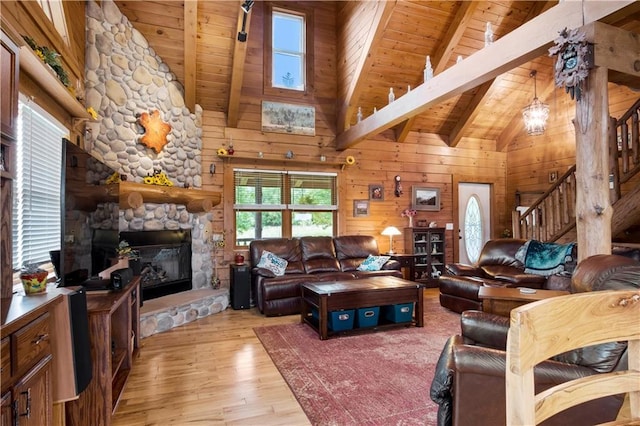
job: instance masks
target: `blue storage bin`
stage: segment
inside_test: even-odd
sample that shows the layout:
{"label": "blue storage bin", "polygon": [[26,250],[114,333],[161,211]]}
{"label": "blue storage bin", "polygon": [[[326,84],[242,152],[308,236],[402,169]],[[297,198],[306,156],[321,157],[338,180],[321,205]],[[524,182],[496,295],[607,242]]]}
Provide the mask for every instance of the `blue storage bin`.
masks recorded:
{"label": "blue storage bin", "polygon": [[328,317],[328,328],[334,331],[340,331],[352,329],[354,325],[354,318],[355,310],[351,309],[352,310],[347,310],[333,311],[329,312]]}
{"label": "blue storage bin", "polygon": [[403,304],[388,305],[383,307],[383,314],[386,320],[396,323],[408,322],[412,321],[413,317],[413,303],[407,303]]}
{"label": "blue storage bin", "polygon": [[380,307],[371,307],[367,308],[361,308],[357,309],[356,316],[356,327],[374,327],[378,325],[379,318],[380,312]]}

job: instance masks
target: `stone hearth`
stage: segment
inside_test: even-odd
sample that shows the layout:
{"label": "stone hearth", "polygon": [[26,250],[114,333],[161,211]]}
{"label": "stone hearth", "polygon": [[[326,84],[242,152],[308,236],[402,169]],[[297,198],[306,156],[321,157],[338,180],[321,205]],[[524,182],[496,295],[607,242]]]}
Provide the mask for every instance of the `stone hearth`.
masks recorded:
{"label": "stone hearth", "polygon": [[206,316],[221,312],[229,306],[229,292],[227,288],[215,289],[208,288],[189,291],[166,296],[144,302],[141,309],[140,332],[140,337],[145,338],[157,333],[163,332]]}

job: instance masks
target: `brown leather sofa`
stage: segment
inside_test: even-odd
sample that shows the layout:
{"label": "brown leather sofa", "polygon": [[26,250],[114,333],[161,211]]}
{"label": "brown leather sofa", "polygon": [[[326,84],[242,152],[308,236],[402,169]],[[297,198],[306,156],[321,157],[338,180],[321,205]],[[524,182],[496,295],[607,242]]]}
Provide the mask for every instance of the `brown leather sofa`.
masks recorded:
{"label": "brown leather sofa", "polygon": [[[338,237],[305,237],[288,239],[282,238],[258,240],[251,241],[249,253],[251,269],[253,298],[261,312],[268,316],[296,314],[300,312],[301,283],[326,282],[340,280],[348,280],[370,276],[390,275],[402,278],[400,262],[393,260],[387,261],[379,271],[357,271],[358,266],[370,255],[379,256],[377,241],[371,236],[342,236]],[[265,249],[288,262],[284,276],[277,276],[269,270],[257,266]]]}
{"label": "brown leather sofa", "polygon": [[[455,425],[493,426],[505,424],[505,398],[506,338],[509,325],[509,318],[477,311],[466,311],[461,316],[461,335],[452,336],[445,345],[438,362],[430,391],[431,399],[439,405],[438,426]],[[573,379],[627,368],[626,342],[614,342],[571,351],[539,364],[535,370],[536,392]],[[640,288],[640,263],[631,258],[614,255],[597,255],[584,260],[576,268],[571,281],[571,292]],[[589,402],[567,410],[545,421],[543,425],[590,425],[614,420],[623,402],[622,395]]]}
{"label": "brown leather sofa", "polygon": [[[565,272],[547,277],[535,274],[525,273],[525,266],[520,260],[516,259],[516,254],[527,240],[521,239],[498,239],[488,241],[483,247],[476,265],[472,266],[458,263],[447,264],[445,274],[439,277],[440,301],[442,306],[456,312],[461,313],[466,310],[482,310],[482,302],[477,295],[481,286],[502,287],[525,287],[539,289],[562,290],[568,290],[570,285],[570,277],[576,264],[570,262],[565,265]],[[577,258],[574,248],[573,259]]]}

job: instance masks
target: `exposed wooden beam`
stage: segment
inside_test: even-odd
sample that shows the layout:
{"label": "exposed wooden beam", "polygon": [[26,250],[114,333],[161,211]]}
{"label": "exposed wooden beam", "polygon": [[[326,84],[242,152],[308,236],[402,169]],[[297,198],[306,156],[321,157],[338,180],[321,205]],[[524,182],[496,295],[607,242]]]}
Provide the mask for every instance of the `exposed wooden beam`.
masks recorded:
{"label": "exposed wooden beam", "polygon": [[[235,38],[232,70],[231,77],[231,82],[229,90],[229,99],[227,121],[227,127],[237,127],[239,109],[246,57],[249,33],[248,28],[250,27],[251,13],[247,13],[245,24],[245,30],[247,33],[247,42],[242,42]],[[240,32],[243,26],[244,12],[240,6],[240,2],[238,2],[238,17],[236,34]]]}
{"label": "exposed wooden beam", "polygon": [[397,142],[404,142],[408,136],[408,135],[413,127],[413,124],[416,117],[412,117],[400,123],[393,128],[395,138]]}
{"label": "exposed wooden beam", "polygon": [[[451,23],[448,24],[448,29],[444,37],[442,42],[431,57],[432,64],[434,69],[434,75],[442,72],[451,57],[453,50],[458,44],[468,26],[474,12],[480,2],[474,1],[463,1],[457,11]],[[397,142],[404,142],[410,131],[413,127],[415,116],[402,123],[395,129],[396,135]],[[416,81],[416,86],[423,84],[423,76]]]}
{"label": "exposed wooden beam", "polygon": [[[640,39],[631,32],[599,22],[595,22],[585,26],[585,32],[589,41],[594,42],[594,55],[595,65],[609,68],[609,82],[626,85],[631,87],[640,88],[640,49]],[[512,140],[516,138],[524,129],[522,115],[517,112],[498,138],[496,146],[496,151],[504,151]],[[555,89],[555,85],[552,79],[540,92],[539,98],[543,102],[550,97]]]}
{"label": "exposed wooden beam", "polygon": [[197,26],[198,6],[198,0],[188,0],[184,2],[184,82],[185,104],[192,112],[195,108],[196,98],[196,72],[197,50],[197,36],[198,30]]}
{"label": "exposed wooden beam", "polygon": [[355,105],[365,87],[366,83],[364,79],[367,70],[371,68],[376,51],[393,10],[396,6],[397,0],[392,1],[378,1],[376,5],[376,11],[370,30],[364,43],[360,57],[346,93],[346,95],[337,117],[337,130],[341,131],[347,128],[355,111]]}
{"label": "exposed wooden beam", "polygon": [[464,132],[469,128],[480,111],[481,106],[483,105],[483,101],[487,93],[494,84],[496,82],[500,82],[500,77],[495,79],[492,79],[480,85],[477,89],[476,93],[471,101],[463,112],[456,125],[450,134],[448,140],[449,147],[455,147],[460,141]]}
{"label": "exposed wooden beam", "polygon": [[[471,109],[467,108],[465,112],[467,114],[466,119],[460,119],[449,138],[449,145],[453,147],[459,142],[464,132],[472,123],[479,112],[475,110],[482,104],[484,98],[489,90],[489,87],[483,95],[475,94],[472,105],[470,105]],[[556,1],[547,1],[545,2],[535,2],[529,12],[524,21],[524,23],[528,22],[536,17],[556,4]],[[506,129],[521,131],[522,126],[522,120],[518,120],[520,114],[516,112],[513,116],[509,124],[503,132],[504,134]]]}
{"label": "exposed wooden beam", "polygon": [[585,27],[586,39],[594,43],[594,57],[596,66],[602,66],[608,68],[609,72],[609,80],[619,84],[626,84],[632,87],[640,87],[640,39],[637,34],[599,22],[593,22]]}
{"label": "exposed wooden beam", "polygon": [[532,20],[524,24],[495,42],[465,59],[464,63],[455,65],[380,110],[336,137],[336,150],[344,150],[371,136],[378,134],[412,117],[445,100],[471,89],[545,53],[561,29],[579,27],[586,23],[592,22],[610,14],[632,3],[631,0],[612,2],[581,2],[567,1],[560,3]]}
{"label": "exposed wooden beam", "polygon": [[463,1],[456,13],[452,22],[448,24],[448,28],[442,42],[431,57],[434,70],[434,75],[441,73],[444,69],[453,54],[453,50],[459,43],[470,22],[472,17],[480,2],[476,1]]}

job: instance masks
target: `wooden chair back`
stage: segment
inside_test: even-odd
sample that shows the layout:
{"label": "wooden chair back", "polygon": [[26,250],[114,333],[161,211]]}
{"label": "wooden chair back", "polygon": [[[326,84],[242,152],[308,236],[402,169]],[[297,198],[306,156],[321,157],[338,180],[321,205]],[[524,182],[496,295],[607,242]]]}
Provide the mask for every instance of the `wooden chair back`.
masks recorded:
{"label": "wooden chair back", "polygon": [[[517,426],[538,424],[564,409],[605,396],[628,393],[632,420],[640,420],[640,290],[610,290],[568,295],[547,299],[512,309],[507,344],[506,398],[507,416],[507,425]],[[627,350],[629,370],[598,374],[563,383],[538,394],[534,390],[534,366],[556,355],[578,348],[614,341],[629,341]]]}

